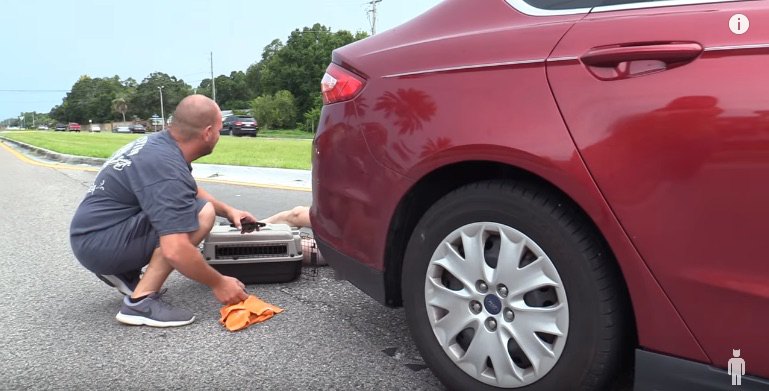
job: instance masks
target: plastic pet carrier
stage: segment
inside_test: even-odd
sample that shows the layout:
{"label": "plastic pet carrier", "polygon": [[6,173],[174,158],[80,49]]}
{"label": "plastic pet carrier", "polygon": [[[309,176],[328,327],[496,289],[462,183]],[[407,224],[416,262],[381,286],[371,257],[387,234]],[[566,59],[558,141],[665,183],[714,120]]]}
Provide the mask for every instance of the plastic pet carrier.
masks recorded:
{"label": "plastic pet carrier", "polygon": [[257,231],[242,234],[240,230],[226,225],[215,225],[202,244],[202,252],[205,259],[213,268],[225,275],[236,277],[246,284],[287,282],[295,280],[301,273],[303,255],[301,238],[298,232],[292,230],[287,224],[268,224]]}

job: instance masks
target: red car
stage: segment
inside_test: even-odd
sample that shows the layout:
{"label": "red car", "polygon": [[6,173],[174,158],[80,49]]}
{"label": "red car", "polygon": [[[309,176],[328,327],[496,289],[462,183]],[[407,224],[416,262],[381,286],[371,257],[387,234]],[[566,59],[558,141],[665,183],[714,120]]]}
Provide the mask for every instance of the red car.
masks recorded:
{"label": "red car", "polygon": [[404,25],[336,50],[322,83],[325,104],[314,144],[312,225],[323,255],[339,274],[385,305],[404,306],[412,336],[426,363],[447,387],[471,390],[524,387],[528,390],[593,390],[635,385],[637,390],[722,388],[740,380],[743,387],[769,388],[769,264],[764,236],[769,219],[769,44],[769,5],[762,1],[665,1],[640,2],[585,0],[563,2],[543,0],[447,0]]}
{"label": "red car", "polygon": [[72,123],[68,123],[67,128],[68,131],[80,132],[81,128],[81,126],[79,123],[71,122]]}

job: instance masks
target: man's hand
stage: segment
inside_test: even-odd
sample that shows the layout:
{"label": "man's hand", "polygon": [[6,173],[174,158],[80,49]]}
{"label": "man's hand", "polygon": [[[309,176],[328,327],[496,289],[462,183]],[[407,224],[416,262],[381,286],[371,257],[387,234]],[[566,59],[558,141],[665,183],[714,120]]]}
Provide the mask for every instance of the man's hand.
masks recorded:
{"label": "man's hand", "polygon": [[237,228],[241,230],[242,233],[246,233],[242,226],[242,222],[253,223],[257,222],[256,218],[251,214],[251,213],[233,208],[228,211],[227,216],[228,220]]}
{"label": "man's hand", "polygon": [[214,296],[216,297],[219,302],[225,305],[235,304],[248,298],[248,296],[245,290],[245,285],[237,279],[229,276],[222,276],[221,282],[212,288]]}

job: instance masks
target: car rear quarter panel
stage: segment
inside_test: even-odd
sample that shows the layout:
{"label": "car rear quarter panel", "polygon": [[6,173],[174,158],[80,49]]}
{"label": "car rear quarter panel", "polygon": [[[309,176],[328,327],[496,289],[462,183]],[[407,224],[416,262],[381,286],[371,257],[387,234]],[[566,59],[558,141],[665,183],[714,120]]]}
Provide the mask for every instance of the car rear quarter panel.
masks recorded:
{"label": "car rear quarter panel", "polygon": [[[378,83],[372,83],[367,95],[382,96],[373,107],[383,107],[365,115],[369,122],[361,127],[372,153],[382,165],[414,182],[442,167],[465,161],[490,161],[503,163],[536,174],[567,194],[584,209],[604,235],[618,258],[630,291],[637,319],[639,342],[649,349],[703,361],[707,358],[621,228],[585,167],[562,120],[548,87],[542,64],[513,67],[497,70],[444,73],[392,80],[380,91]],[[372,265],[381,269],[384,256],[384,243],[377,245],[378,255]],[[390,215],[400,200],[388,199],[386,215]],[[396,194],[402,194],[403,189],[393,189]],[[388,104],[394,107],[388,114]],[[387,185],[381,191],[388,191]]]}
{"label": "car rear quarter panel", "polygon": [[[414,183],[435,170],[453,163],[478,160],[498,162],[536,174],[568,195],[586,212],[606,238],[619,261],[631,294],[641,344],[654,350],[703,361],[706,357],[622,230],[589,174],[563,122],[549,87],[545,70],[545,60],[554,46],[581,15],[535,18],[516,13],[505,1],[483,3],[482,7],[471,1],[448,0],[411,23],[336,51],[334,61],[366,77],[368,81],[364,90],[354,101],[325,106],[316,142],[313,226],[321,230],[319,234],[338,250],[376,270],[385,269],[385,249],[389,223],[398,205]],[[431,24],[432,18],[455,23]]]}

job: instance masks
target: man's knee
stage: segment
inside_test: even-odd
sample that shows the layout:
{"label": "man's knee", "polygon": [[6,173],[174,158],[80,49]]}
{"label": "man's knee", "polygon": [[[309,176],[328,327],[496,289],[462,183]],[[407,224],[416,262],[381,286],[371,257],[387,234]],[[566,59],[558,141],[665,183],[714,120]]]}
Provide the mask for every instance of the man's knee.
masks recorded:
{"label": "man's knee", "polygon": [[292,225],[300,227],[310,227],[309,212],[309,207],[303,206],[298,206],[293,208],[291,212],[292,216]]}
{"label": "man's knee", "polygon": [[291,211],[291,217],[295,219],[300,218],[305,214],[306,214],[306,209],[308,208],[301,206],[296,206],[298,207],[294,207]]}

